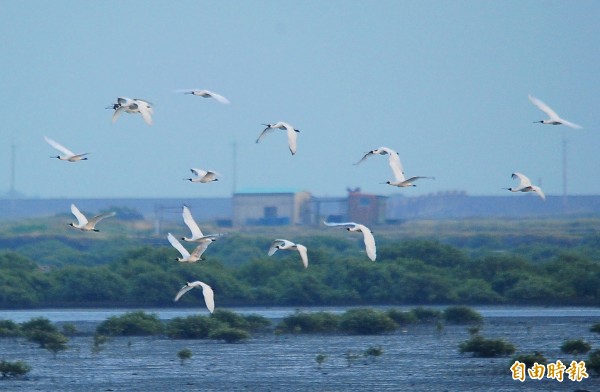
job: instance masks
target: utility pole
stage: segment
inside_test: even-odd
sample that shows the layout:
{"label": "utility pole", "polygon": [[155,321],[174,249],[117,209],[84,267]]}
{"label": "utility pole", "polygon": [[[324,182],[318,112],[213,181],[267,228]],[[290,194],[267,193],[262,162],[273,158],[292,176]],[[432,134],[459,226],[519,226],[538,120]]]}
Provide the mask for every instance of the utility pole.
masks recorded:
{"label": "utility pole", "polygon": [[567,179],[567,142],[566,138],[563,133],[562,144],[562,164],[563,168],[562,172],[563,188],[563,206],[566,210],[568,206]]}
{"label": "utility pole", "polygon": [[15,176],[16,170],[16,146],[13,141],[11,145],[11,168],[10,185],[10,189],[9,193],[10,197],[13,201],[16,196]]}
{"label": "utility pole", "polygon": [[232,187],[232,194],[235,194],[237,190],[237,142],[234,141],[232,144],[232,162],[233,168]]}

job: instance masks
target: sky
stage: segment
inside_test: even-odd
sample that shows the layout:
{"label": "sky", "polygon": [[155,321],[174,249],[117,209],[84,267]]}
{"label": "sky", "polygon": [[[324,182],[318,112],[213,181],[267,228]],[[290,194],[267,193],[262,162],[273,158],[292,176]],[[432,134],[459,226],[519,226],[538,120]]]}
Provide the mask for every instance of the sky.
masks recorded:
{"label": "sky", "polygon": [[[12,1],[0,0],[0,80],[2,99],[0,107],[0,195],[7,194],[11,185],[11,146],[15,146],[15,188],[24,198],[105,198],[222,197],[248,189],[309,191],[316,196],[344,196],[348,187],[375,194],[415,196],[462,190],[470,195],[510,195],[504,188],[517,185],[510,173],[522,172],[549,195],[563,194],[562,142],[566,142],[569,195],[600,195],[600,134],[597,127],[600,57],[599,1],[353,1],[349,0],[309,1]],[[399,152],[406,175],[433,176],[435,180],[420,180],[414,188],[396,188],[383,183],[393,178],[385,156],[374,156],[357,166],[353,165],[367,152],[384,145]],[[146,99],[154,105],[154,125],[146,125],[139,114],[124,114],[113,124],[107,107],[121,96]],[[548,104],[563,117],[584,127],[580,130],[532,123],[547,117],[527,100],[530,93]],[[254,143],[266,123],[286,121],[298,129],[298,154],[291,156],[284,131],[275,131],[258,144]],[[71,163],[48,158],[57,152],[43,140],[46,135],[78,153],[89,152],[89,161]],[[204,184],[186,182],[192,167],[219,171],[220,181]],[[195,88],[212,90],[230,99],[229,105],[175,91]]]}

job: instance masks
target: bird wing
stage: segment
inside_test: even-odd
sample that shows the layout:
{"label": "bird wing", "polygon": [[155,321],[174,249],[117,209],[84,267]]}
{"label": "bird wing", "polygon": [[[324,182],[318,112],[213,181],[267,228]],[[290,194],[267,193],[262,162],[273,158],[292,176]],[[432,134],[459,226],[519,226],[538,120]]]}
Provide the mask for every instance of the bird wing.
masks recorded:
{"label": "bird wing", "polygon": [[114,216],[117,213],[113,212],[109,212],[111,213],[99,214],[93,217],[89,220],[89,225],[90,223],[93,227],[94,226],[100,221],[105,218]]}
{"label": "bird wing", "polygon": [[281,239],[275,239],[272,243],[268,251],[268,256],[272,256],[278,249],[277,247],[278,245],[281,246],[285,245],[285,240]]}
{"label": "bird wing", "polygon": [[202,288],[202,290],[206,306],[210,313],[213,313],[214,309],[214,292],[210,286],[202,282],[198,281],[197,282],[193,282],[199,284]]}
{"label": "bird wing", "polygon": [[550,107],[540,100],[530,95],[528,97],[531,102],[542,111],[547,114],[550,118],[551,119],[556,120],[560,120],[560,118],[557,113],[550,108]]}
{"label": "bird wing", "polygon": [[307,248],[304,246],[300,244],[296,244],[296,247],[301,257],[304,267],[307,268],[308,266]]}
{"label": "bird wing", "polygon": [[183,258],[187,258],[186,259],[190,257],[190,254],[176,238],[170,233],[168,233],[168,237],[167,237],[172,246],[179,251]]}
{"label": "bird wing", "polygon": [[389,156],[389,165],[397,181],[405,181],[404,170],[401,161],[397,152],[388,149],[389,151],[387,152]]}
{"label": "bird wing", "polygon": [[152,125],[153,123],[152,115],[153,111],[152,108],[148,102],[141,100],[136,100],[137,105],[140,113],[142,116],[144,120],[148,125]]}
{"label": "bird wing", "polygon": [[405,180],[405,182],[411,183],[419,179],[435,179],[434,177],[420,176],[414,176]]}
{"label": "bird wing", "polygon": [[521,173],[517,172],[516,172],[511,175],[512,179],[518,179],[519,181],[519,187],[525,188],[526,187],[531,186],[531,182],[529,178]]}
{"label": "bird wing", "polygon": [[71,157],[77,155],[71,151],[57,142],[45,136],[44,137],[45,141],[49,144],[54,148],[62,153],[66,156],[67,156]]}
{"label": "bird wing", "polygon": [[268,134],[274,131],[275,128],[268,126],[261,132],[261,133],[258,138],[257,137],[256,143],[258,143]]}
{"label": "bird wing", "polygon": [[112,119],[112,123],[115,123],[118,118],[120,115],[125,109],[125,107],[123,106],[118,106],[120,107],[116,108],[113,114]]}
{"label": "bird wing", "polygon": [[376,257],[376,249],[375,240],[373,235],[369,228],[363,225],[358,225],[362,233],[363,233],[364,241],[366,252],[369,258],[373,261],[375,261]]}
{"label": "bird wing", "polygon": [[287,131],[288,143],[290,151],[293,155],[295,155],[297,148],[297,133],[294,129],[293,127],[286,126]]}
{"label": "bird wing", "polygon": [[358,225],[354,222],[336,223],[332,223],[324,221],[323,223],[328,226],[334,227],[335,226],[351,227],[355,227]]}
{"label": "bird wing", "polygon": [[229,104],[230,102],[228,99],[221,95],[210,91],[207,91],[208,94],[213,98],[220,103],[225,104]]}
{"label": "bird wing", "polygon": [[579,129],[583,128],[579,125],[568,121],[561,118],[560,121],[563,125],[567,126],[574,129]]}
{"label": "bird wing", "polygon": [[74,214],[78,221],[78,225],[83,226],[87,224],[88,222],[88,220],[80,211],[74,204],[71,204],[71,212]]}
{"label": "bird wing", "polygon": [[183,206],[183,212],[182,214],[184,222],[188,227],[190,230],[192,234],[192,238],[195,239],[201,237],[203,237],[203,234],[193,217],[190,210],[187,206]]}
{"label": "bird wing", "polygon": [[190,285],[186,284],[181,288],[174,299],[174,301],[178,301],[183,295],[195,287],[195,286]]}
{"label": "bird wing", "polygon": [[541,188],[538,186],[532,185],[531,187],[536,194],[544,200],[546,199],[545,195]]}
{"label": "bird wing", "polygon": [[369,151],[357,162],[353,165],[358,165],[364,161],[369,157],[373,155],[373,152],[371,151]]}
{"label": "bird wing", "polygon": [[196,176],[200,177],[204,177],[207,173],[207,171],[200,169],[196,168],[192,168],[190,169]]}
{"label": "bird wing", "polygon": [[207,182],[215,180],[219,173],[209,170],[208,171],[207,170],[203,176],[203,179]]}
{"label": "bird wing", "polygon": [[191,256],[200,259],[202,255],[206,250],[208,247],[212,242],[213,241],[203,241],[192,251]]}

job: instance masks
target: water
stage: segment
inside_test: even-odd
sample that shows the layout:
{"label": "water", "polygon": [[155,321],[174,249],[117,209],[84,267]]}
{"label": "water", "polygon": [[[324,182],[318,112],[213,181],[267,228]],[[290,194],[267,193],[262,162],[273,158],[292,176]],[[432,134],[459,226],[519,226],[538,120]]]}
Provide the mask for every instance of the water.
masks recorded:
{"label": "water", "polygon": [[[0,390],[14,391],[324,391],[551,391],[600,390],[600,379],[596,377],[574,382],[567,379],[561,383],[552,379],[513,381],[509,368],[512,362],[509,358],[474,358],[458,353],[458,344],[470,337],[465,326],[447,326],[440,332],[433,326],[414,326],[394,334],[379,336],[304,335],[256,335],[247,343],[229,344],[208,340],[174,340],[163,338],[116,338],[107,343],[104,350],[96,354],[91,352],[92,336],[79,336],[71,339],[68,350],[55,356],[22,339],[0,339],[0,358],[13,361],[19,359],[29,362],[33,369],[24,380],[0,380]],[[481,334],[489,338],[502,338],[516,345],[519,352],[542,351],[551,363],[559,359],[568,366],[574,358],[560,352],[560,346],[565,339],[581,338],[592,344],[594,350],[600,347],[600,336],[589,332],[590,325],[600,322],[600,308],[535,308],[483,307],[476,309],[486,318]],[[0,317],[20,322],[42,315],[56,322],[90,323],[94,325],[110,316],[125,313],[125,309],[65,310],[48,309],[24,311],[0,311]],[[254,313],[277,320],[293,312],[291,308],[248,309],[231,309],[245,314]],[[197,309],[143,309],[165,319],[206,312]],[[349,362],[346,353],[362,354],[368,347],[381,346],[384,354],[374,359],[363,358]],[[176,353],[183,348],[191,349],[193,357],[181,365]],[[320,369],[316,360],[318,354],[327,355]],[[320,308],[311,310],[346,311],[338,308]]]}

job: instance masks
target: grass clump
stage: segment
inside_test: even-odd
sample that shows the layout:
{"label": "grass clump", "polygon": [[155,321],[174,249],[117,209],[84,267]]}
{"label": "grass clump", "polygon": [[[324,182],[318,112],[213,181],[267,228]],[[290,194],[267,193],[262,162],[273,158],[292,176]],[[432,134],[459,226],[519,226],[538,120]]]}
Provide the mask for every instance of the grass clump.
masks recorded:
{"label": "grass clump", "polygon": [[2,360],[0,363],[0,373],[2,376],[2,378],[10,378],[23,376],[28,373],[31,369],[30,365],[23,361],[17,361],[13,362]]}
{"label": "grass clump", "polygon": [[588,343],[580,339],[575,339],[569,340],[564,341],[560,348],[563,353],[574,355],[581,354],[585,354],[591,350],[591,345]]}
{"label": "grass clump", "polygon": [[385,333],[393,331],[399,327],[385,312],[383,312],[365,308],[347,310],[341,317],[339,325],[340,330],[343,332],[356,335],[372,335]]}
{"label": "grass clump", "polygon": [[185,361],[190,359],[192,356],[193,355],[191,350],[186,348],[182,349],[177,353],[177,355],[180,360],[181,365],[184,365]]}
{"label": "grass clump", "polygon": [[421,307],[417,307],[410,310],[411,313],[413,314],[417,321],[417,323],[425,323],[434,324],[438,322],[443,317],[443,313],[439,310]]}
{"label": "grass clump", "polygon": [[518,355],[513,358],[513,362],[518,361],[525,364],[526,368],[530,368],[536,363],[544,365],[548,364],[547,363],[547,359],[541,352],[535,351],[537,352],[526,354],[522,354]]}
{"label": "grass clump", "polygon": [[411,324],[417,323],[418,319],[414,312],[410,311],[403,311],[396,309],[390,309],[386,311],[386,315],[391,318],[394,322],[400,326],[405,326]]}
{"label": "grass clump", "polygon": [[196,316],[178,317],[174,318],[167,324],[166,333],[169,338],[178,339],[207,339],[212,331],[223,326],[223,323],[213,318],[201,315],[194,315]]}
{"label": "grass clump", "polygon": [[11,320],[0,320],[0,338],[3,337],[17,337],[21,335],[21,330],[19,324],[16,323]]}
{"label": "grass clump", "polygon": [[475,325],[480,324],[484,321],[482,315],[478,312],[466,306],[450,306],[443,311],[443,318],[447,324],[462,325]]}
{"label": "grass clump", "polygon": [[246,331],[242,329],[224,326],[215,330],[210,333],[209,338],[217,340],[223,340],[227,343],[235,343],[244,341],[250,339],[250,334]]}
{"label": "grass clump", "polygon": [[479,335],[474,335],[468,340],[459,344],[459,351],[462,353],[470,352],[475,357],[489,357],[487,358],[511,355],[516,351],[515,346],[501,339],[487,339]]}
{"label": "grass clump", "polygon": [[330,333],[338,331],[340,318],[339,316],[328,312],[316,312],[312,313],[300,312],[295,312],[295,313],[282,319],[275,331],[282,333]]}
{"label": "grass clump", "polygon": [[590,352],[586,361],[585,360],[586,368],[588,369],[595,372],[596,374],[600,375],[600,349],[597,349]]}
{"label": "grass clump", "polygon": [[149,336],[162,334],[164,331],[164,326],[163,324],[155,313],[150,314],[143,311],[136,311],[132,312],[128,312],[120,316],[112,316],[98,325],[95,332],[100,335],[115,336]]}

